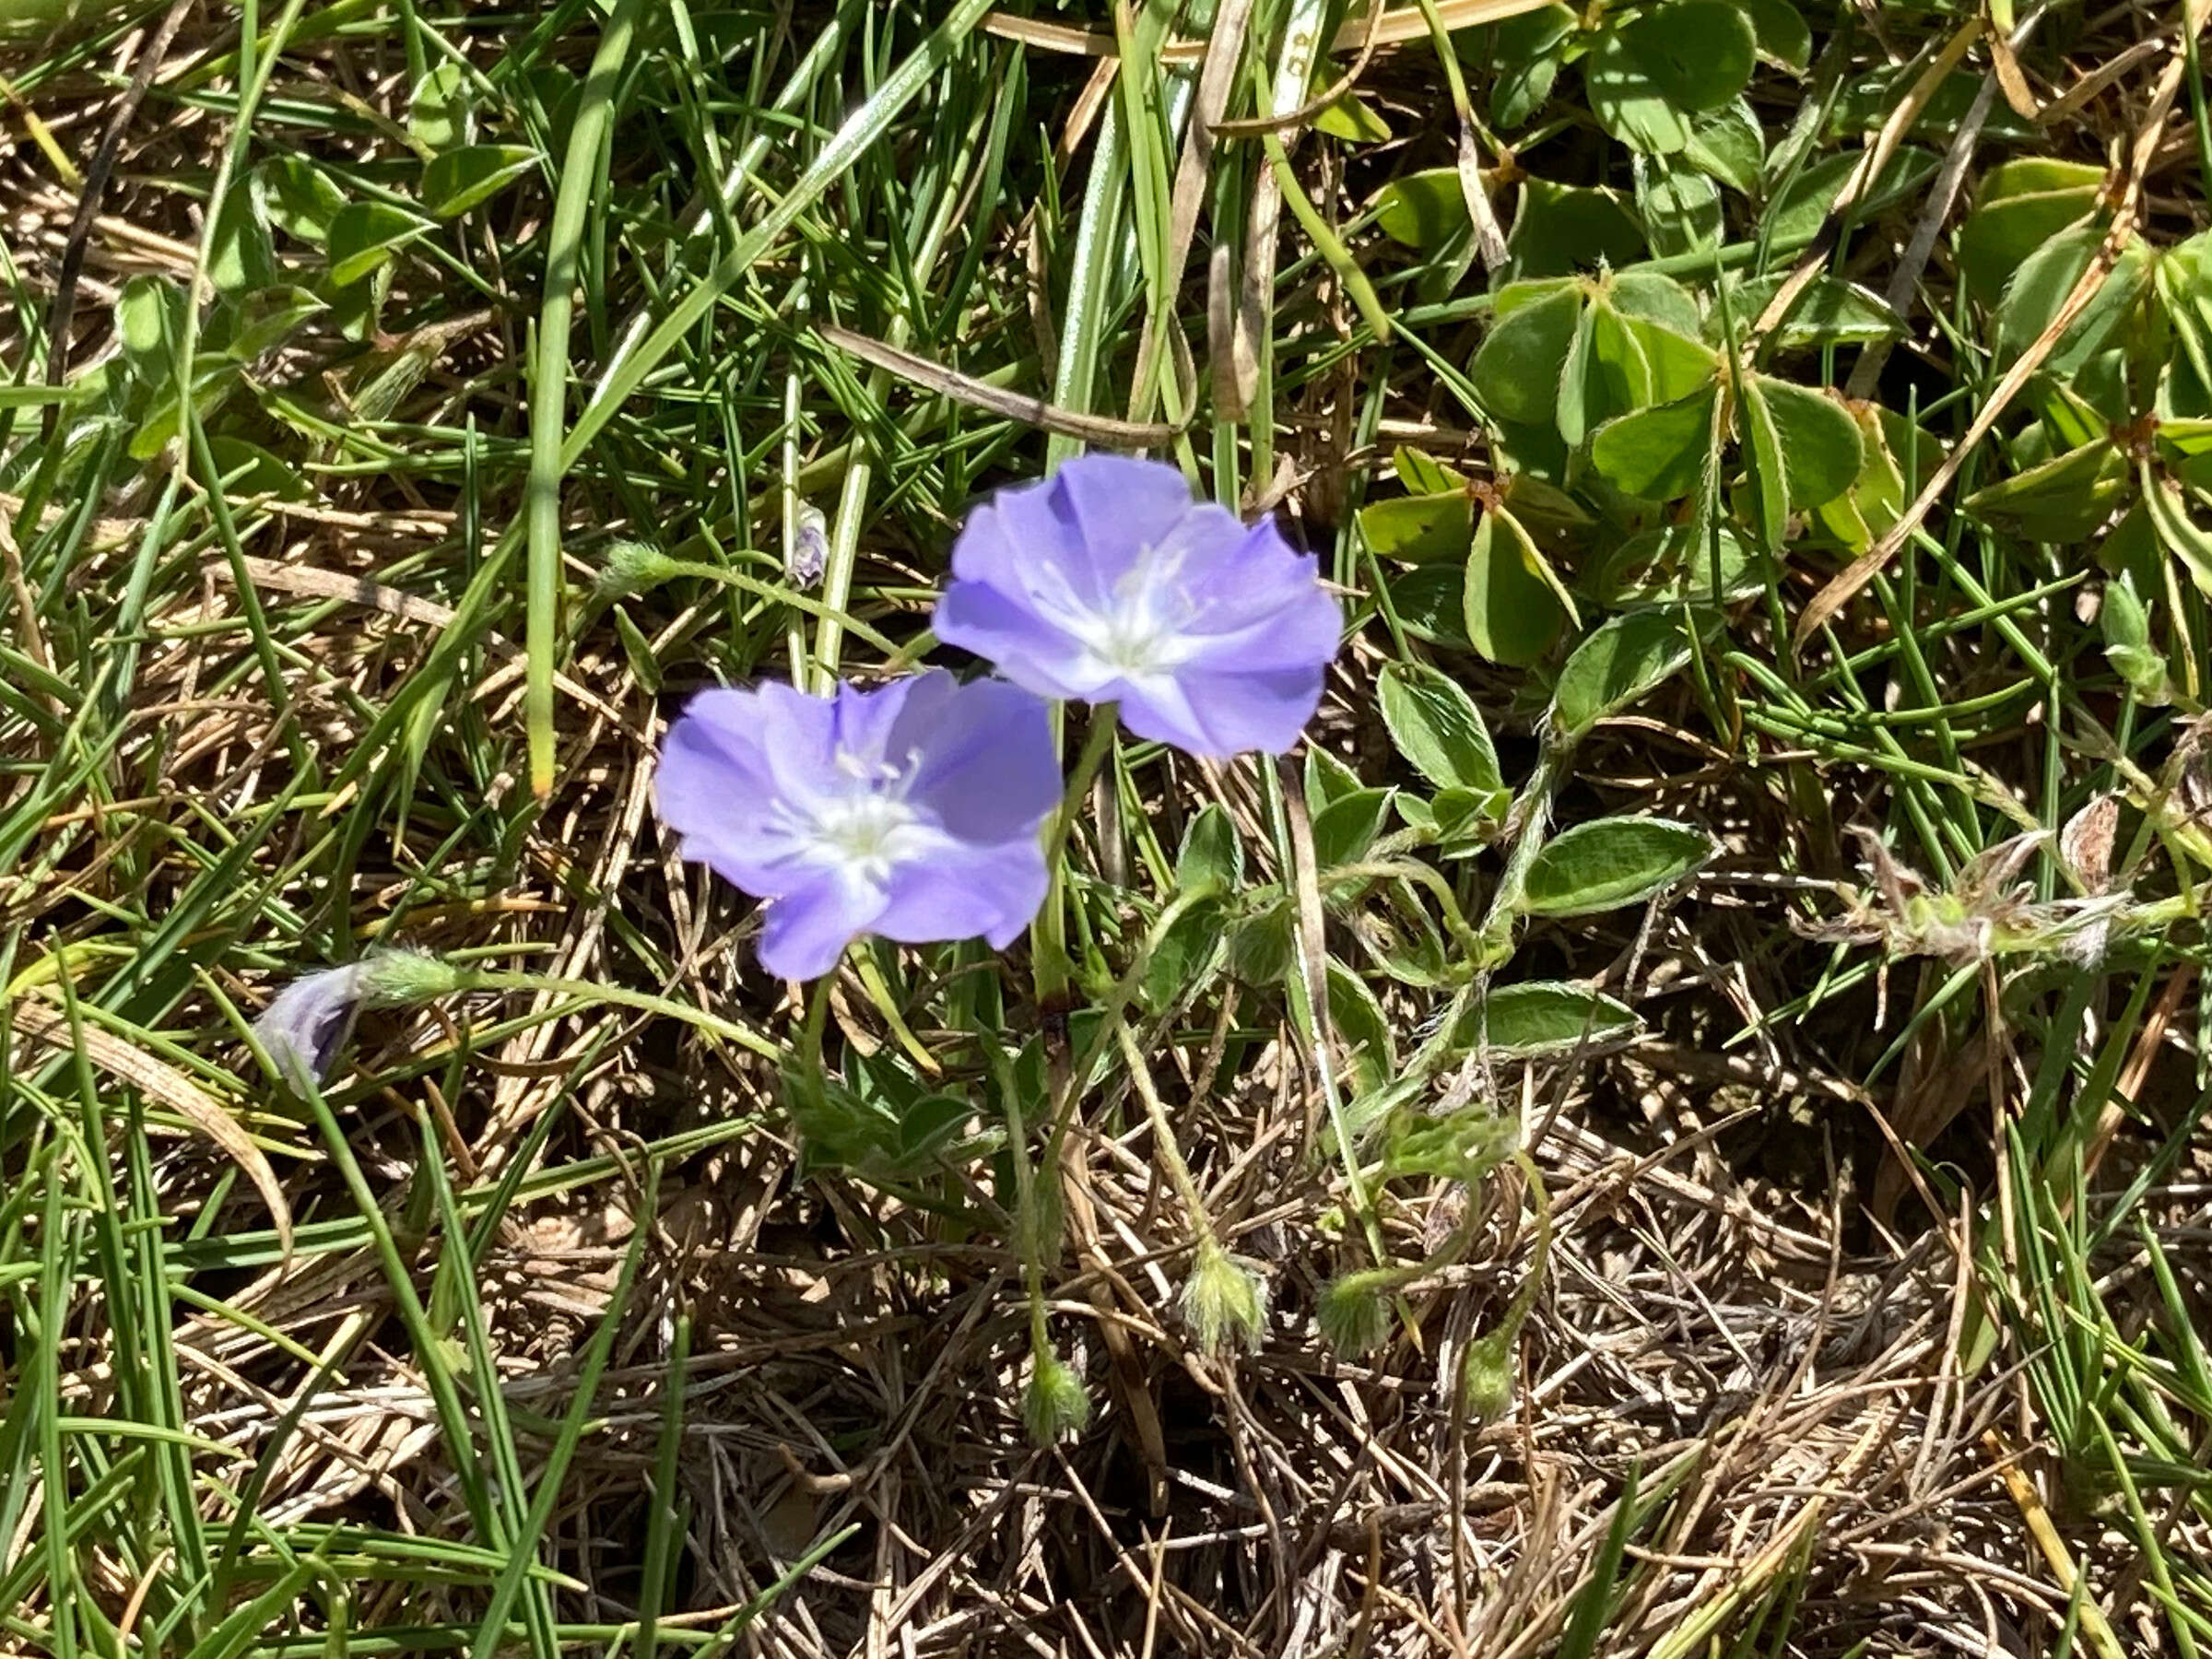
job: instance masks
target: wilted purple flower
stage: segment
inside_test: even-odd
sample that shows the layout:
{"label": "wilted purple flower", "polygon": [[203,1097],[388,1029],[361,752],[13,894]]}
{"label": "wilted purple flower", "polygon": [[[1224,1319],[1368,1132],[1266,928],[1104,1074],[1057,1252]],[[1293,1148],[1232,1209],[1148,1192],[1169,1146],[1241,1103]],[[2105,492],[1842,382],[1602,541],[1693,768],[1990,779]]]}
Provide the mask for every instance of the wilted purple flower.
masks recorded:
{"label": "wilted purple flower", "polygon": [[953,551],[953,576],[935,612],[938,639],[987,657],[1009,678],[1041,696],[1117,703],[1130,731],[1208,759],[1290,749],[1319,704],[1325,669],[1340,643],[1341,608],[1319,583],[1316,560],[1292,549],[1270,519],[1247,528],[1224,507],[1194,500],[1180,471],[1165,463],[1090,454],[1069,461],[1048,481],[1002,490],[971,516]]}
{"label": "wilted purple flower", "polygon": [[410,948],[383,949],[340,967],[307,974],[285,986],[253,1023],[254,1035],[285,1079],[302,1094],[326,1080],[352,1030],[360,1008],[398,1006],[429,999],[455,989],[459,982],[455,969],[433,956]]}
{"label": "wilted purple flower", "polygon": [[1018,687],[992,679],[963,685],[940,669],[866,692],[842,683],[830,698],[811,697],[772,681],[751,690],[710,690],[694,699],[665,736],[656,785],[659,815],[684,838],[680,851],[768,903],[759,958],[772,974],[801,981],[830,972],[850,940],[868,932],[907,944],[983,936],[995,947],[1008,945],[1039,911],[1049,885],[1039,830],[1057,804],[1063,784],[1043,703]]}

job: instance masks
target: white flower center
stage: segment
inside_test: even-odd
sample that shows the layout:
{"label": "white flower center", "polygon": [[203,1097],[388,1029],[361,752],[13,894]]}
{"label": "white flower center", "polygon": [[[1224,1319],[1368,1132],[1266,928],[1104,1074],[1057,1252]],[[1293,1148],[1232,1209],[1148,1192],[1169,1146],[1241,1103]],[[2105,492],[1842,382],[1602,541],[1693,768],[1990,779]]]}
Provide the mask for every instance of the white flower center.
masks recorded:
{"label": "white flower center", "polygon": [[1180,577],[1191,548],[1179,526],[1159,542],[1143,547],[1131,569],[1120,577],[1104,606],[1078,600],[1061,580],[1058,593],[1037,594],[1041,604],[1085,647],[1103,678],[1135,678],[1170,672],[1196,653],[1197,645],[1186,631],[1197,612]]}
{"label": "white flower center", "polygon": [[826,799],[818,806],[812,829],[817,844],[826,857],[872,887],[885,886],[894,866],[909,854],[920,815],[896,794],[870,791]]}

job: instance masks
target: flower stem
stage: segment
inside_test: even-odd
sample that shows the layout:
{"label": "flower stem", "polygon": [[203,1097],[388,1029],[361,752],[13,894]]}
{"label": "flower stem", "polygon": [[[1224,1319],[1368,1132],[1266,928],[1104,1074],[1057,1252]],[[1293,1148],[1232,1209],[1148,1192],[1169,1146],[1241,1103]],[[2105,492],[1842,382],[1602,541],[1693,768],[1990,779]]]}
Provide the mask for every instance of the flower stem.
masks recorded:
{"label": "flower stem", "polygon": [[1218,1246],[1218,1238],[1194,1180],[1181,1153],[1148,1069],[1126,1025],[1118,1023],[1116,1033],[1135,1087],[1147,1110],[1160,1160],[1178,1196],[1187,1213],[1194,1244],[1202,1250]]}
{"label": "flower stem", "polygon": [[1082,749],[1069,778],[1061,804],[1048,826],[1044,848],[1050,885],[1044,904],[1031,928],[1033,985],[1040,1006],[1052,1011],[1065,997],[1072,972],[1067,956],[1064,857],[1073,824],[1113,741],[1118,724],[1118,704],[1107,703],[1094,706]]}
{"label": "flower stem", "polygon": [[785,1052],[761,1032],[668,997],[592,982],[517,971],[461,971],[457,976],[455,990],[477,992],[527,991],[571,996],[584,1002],[624,1006],[684,1021],[710,1035],[723,1038],[764,1059],[782,1060]]}

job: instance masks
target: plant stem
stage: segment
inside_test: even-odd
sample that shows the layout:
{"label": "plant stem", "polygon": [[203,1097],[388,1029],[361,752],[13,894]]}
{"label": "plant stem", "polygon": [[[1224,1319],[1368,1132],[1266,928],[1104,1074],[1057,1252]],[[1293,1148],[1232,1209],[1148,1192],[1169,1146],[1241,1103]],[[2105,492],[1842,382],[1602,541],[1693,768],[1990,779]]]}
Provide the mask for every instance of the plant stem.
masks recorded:
{"label": "plant stem", "polygon": [[1052,1011],[1065,996],[1071,974],[1066,951],[1064,857],[1072,825],[1113,741],[1118,724],[1118,704],[1107,703],[1094,706],[1083,746],[1059,806],[1048,827],[1044,849],[1050,885],[1043,908],[1031,927],[1033,984],[1040,1006]]}

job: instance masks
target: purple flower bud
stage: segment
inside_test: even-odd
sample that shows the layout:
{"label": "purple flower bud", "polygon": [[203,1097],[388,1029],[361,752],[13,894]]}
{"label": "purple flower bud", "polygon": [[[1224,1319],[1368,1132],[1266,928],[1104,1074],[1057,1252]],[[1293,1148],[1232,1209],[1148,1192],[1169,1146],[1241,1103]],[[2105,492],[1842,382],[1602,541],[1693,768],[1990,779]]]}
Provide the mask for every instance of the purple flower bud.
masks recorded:
{"label": "purple flower bud", "polygon": [[953,576],[933,618],[938,639],[987,657],[1012,681],[1041,696],[1117,703],[1130,731],[1207,759],[1289,750],[1318,707],[1327,665],[1338,650],[1342,609],[1319,582],[1316,560],[1294,551],[1270,519],[1248,527],[1219,505],[1194,500],[1180,471],[1165,463],[1090,454],[1071,460],[1046,482],[1002,490],[971,515],[954,549]]}
{"label": "purple flower bud", "polygon": [[284,987],[253,1024],[254,1034],[283,1077],[297,1091],[307,1093],[309,1078],[318,1085],[326,1081],[362,1007],[389,1007],[427,1001],[460,988],[460,974],[452,965],[427,952],[404,947],[379,949],[356,961],[303,976]]}
{"label": "purple flower bud", "polygon": [[827,515],[811,504],[802,503],[797,506],[793,538],[786,551],[785,566],[787,580],[804,592],[818,586],[825,573],[829,553]]}
{"label": "purple flower bud", "polygon": [[830,971],[853,938],[870,933],[907,944],[983,936],[996,948],[1009,944],[1038,912],[1049,887],[1039,829],[1058,803],[1062,782],[1044,704],[1018,687],[992,679],[963,685],[941,669],[866,691],[841,683],[830,698],[812,697],[771,681],[750,690],[712,690],[698,696],[670,729],[662,749],[655,797],[661,818],[682,836],[681,856],[702,862],[742,889],[769,902],[760,948],[762,964],[780,978],[806,980]]}
{"label": "purple flower bud", "polygon": [[253,1032],[282,1077],[302,1095],[326,1079],[351,1031],[363,999],[362,982],[371,967],[367,959],[302,976],[285,986],[254,1022]]}

